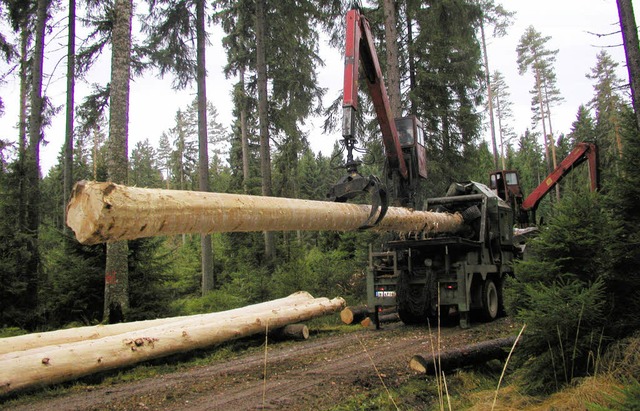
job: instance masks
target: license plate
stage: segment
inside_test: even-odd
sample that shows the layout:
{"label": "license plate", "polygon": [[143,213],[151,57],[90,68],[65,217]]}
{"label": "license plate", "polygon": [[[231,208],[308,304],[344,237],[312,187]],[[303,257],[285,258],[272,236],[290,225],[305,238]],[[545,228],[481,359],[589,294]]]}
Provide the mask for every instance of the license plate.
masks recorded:
{"label": "license plate", "polygon": [[375,297],[378,298],[390,297],[394,297],[396,296],[396,292],[394,291],[376,291],[375,293]]}

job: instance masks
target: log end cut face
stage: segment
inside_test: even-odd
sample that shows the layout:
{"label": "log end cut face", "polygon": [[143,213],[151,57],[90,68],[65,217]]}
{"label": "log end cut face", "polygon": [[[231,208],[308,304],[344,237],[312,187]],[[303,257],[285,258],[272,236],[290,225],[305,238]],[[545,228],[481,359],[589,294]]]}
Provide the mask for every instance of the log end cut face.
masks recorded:
{"label": "log end cut face", "polygon": [[106,235],[113,227],[105,223],[104,215],[111,206],[108,202],[104,201],[102,198],[116,188],[115,184],[110,182],[96,183],[90,183],[86,181],[81,181],[75,184],[71,194],[71,198],[67,207],[67,224],[74,232],[78,241],[83,244],[91,245],[112,240],[109,235]]}

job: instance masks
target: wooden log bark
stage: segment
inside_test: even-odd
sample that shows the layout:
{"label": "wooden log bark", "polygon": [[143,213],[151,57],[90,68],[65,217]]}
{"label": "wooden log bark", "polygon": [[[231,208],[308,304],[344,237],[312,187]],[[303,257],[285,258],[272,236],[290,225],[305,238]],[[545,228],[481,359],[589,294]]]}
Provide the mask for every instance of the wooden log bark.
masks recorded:
{"label": "wooden log bark", "polygon": [[176,317],[107,325],[90,326],[47,332],[27,334],[19,336],[3,338],[0,339],[0,360],[11,358],[21,355],[23,351],[54,345],[97,339],[105,337],[174,323],[187,322],[201,322],[213,321],[218,318],[229,317],[242,313],[246,313],[250,310],[258,311],[263,309],[278,308],[285,305],[296,306],[315,300],[313,296],[307,292],[299,291],[286,297],[227,311]]}
{"label": "wooden log bark", "polygon": [[[366,221],[371,210],[367,205],[269,197],[129,187],[112,183],[78,182],[74,188],[71,199],[67,207],[67,223],[82,244],[92,244],[154,236],[193,233],[306,230],[311,231],[332,230],[343,231],[356,230]],[[455,232],[462,228],[463,220],[460,214],[439,213],[413,210],[391,206],[383,219],[375,229],[383,231],[395,231],[407,233]]]}
{"label": "wooden log bark", "polygon": [[365,306],[356,306],[352,307],[347,307],[341,311],[340,316],[342,322],[348,325],[353,324],[357,324],[367,318],[369,313],[369,309]]}
{"label": "wooden log bark", "polygon": [[461,348],[440,353],[425,355],[414,355],[409,362],[409,367],[415,371],[426,374],[435,375],[435,369],[445,372],[468,366],[481,364],[494,359],[504,360],[508,354],[508,349],[514,344],[516,337],[509,337],[491,340],[469,345]]}
{"label": "wooden log bark", "polygon": [[[379,314],[378,318],[379,324],[387,323],[396,322],[400,321],[398,314],[394,312],[390,312],[392,313],[387,313]],[[373,317],[375,316],[372,314],[364,318],[360,323],[361,326],[368,328],[375,326],[375,323]]]}
{"label": "wooden log bark", "polygon": [[284,327],[275,329],[269,332],[269,337],[275,340],[305,340],[309,338],[309,331],[308,327],[304,324],[289,324]]}
{"label": "wooden log bark", "polygon": [[88,341],[52,346],[46,352],[26,353],[17,357],[0,361],[0,395],[28,388],[40,387],[70,380],[98,372],[135,364],[144,361],[165,356],[211,346],[226,341],[265,332],[269,327],[274,329],[338,311],[346,305],[342,298],[329,299],[325,298],[317,298],[312,301],[296,306],[285,306],[260,310],[250,309],[248,313],[241,313],[225,318],[218,318],[214,321],[199,321],[192,323],[169,324]]}
{"label": "wooden log bark", "polygon": [[384,313],[379,315],[378,319],[380,323],[387,323],[400,321],[400,319],[397,313],[395,312],[391,312],[393,313]]}

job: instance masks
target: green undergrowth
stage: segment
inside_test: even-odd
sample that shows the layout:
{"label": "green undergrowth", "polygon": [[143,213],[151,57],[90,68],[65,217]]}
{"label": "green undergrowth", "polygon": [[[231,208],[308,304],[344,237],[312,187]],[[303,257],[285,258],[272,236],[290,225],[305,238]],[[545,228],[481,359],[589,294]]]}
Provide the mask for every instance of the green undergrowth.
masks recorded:
{"label": "green undergrowth", "polygon": [[508,374],[496,395],[496,389],[503,365],[498,361],[492,361],[481,367],[454,372],[445,375],[446,387],[438,388],[438,382],[435,377],[411,376],[404,380],[384,379],[388,390],[378,381],[367,391],[359,393],[330,409],[331,411],[392,410],[463,410],[482,411],[489,410],[568,411],[578,409],[592,411],[640,411],[640,383],[638,379],[640,372],[640,334],[612,345],[600,360],[601,368],[597,374],[577,379],[560,391],[547,395],[529,395],[517,373]]}

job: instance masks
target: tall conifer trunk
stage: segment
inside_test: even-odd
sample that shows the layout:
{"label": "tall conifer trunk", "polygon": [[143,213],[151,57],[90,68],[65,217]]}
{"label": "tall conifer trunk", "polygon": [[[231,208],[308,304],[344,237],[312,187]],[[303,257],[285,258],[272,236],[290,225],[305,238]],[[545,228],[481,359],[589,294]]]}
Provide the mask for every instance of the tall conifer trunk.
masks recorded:
{"label": "tall conifer trunk", "polygon": [[28,69],[29,30],[26,19],[21,23],[20,46],[20,65],[19,74],[20,78],[19,117],[18,125],[19,133],[18,139],[19,143],[18,152],[18,172],[21,176],[18,181],[19,185],[18,189],[19,197],[17,225],[22,230],[26,223],[26,206],[27,202],[26,195],[26,187],[25,168],[27,141],[28,93],[29,84]]}
{"label": "tall conifer trunk", "polygon": [[249,148],[247,130],[247,110],[245,86],[245,68],[243,65],[240,69],[240,89],[241,94],[240,109],[240,120],[241,138],[242,158],[243,180],[243,190],[245,194],[248,194],[249,168]]}
{"label": "tall conifer trunk", "polygon": [[[266,47],[265,43],[266,39],[266,0],[257,0],[256,5],[256,56],[257,72],[258,94],[258,108],[260,135],[260,143],[262,186],[262,196],[272,196],[271,171],[270,146],[268,109],[267,90],[267,76]],[[268,260],[275,256],[274,236],[272,232],[264,232],[265,244],[265,255]]]}
{"label": "tall conifer trunk", "polygon": [[[130,79],[132,0],[115,0],[115,20],[112,37],[111,82],[110,111],[107,165],[109,180],[113,182],[126,184],[128,175],[128,123]],[[107,244],[105,283],[104,319],[110,323],[122,322],[126,317],[129,306],[128,244],[125,240]]]}
{"label": "tall conifer trunk", "polygon": [[396,7],[396,2],[393,0],[383,0],[384,15],[387,70],[387,80],[388,96],[391,110],[393,117],[401,117],[402,115],[400,85],[400,79],[398,43]]}
{"label": "tall conifer trunk", "polygon": [[[417,82],[416,78],[415,55],[413,45],[414,41],[413,34],[413,19],[411,11],[412,10],[411,6],[407,2],[406,6],[407,30],[407,49],[409,72],[409,88],[412,92],[416,87]],[[411,92],[410,95],[410,108],[411,114],[416,115],[417,111],[415,101]]]}
{"label": "tall conifer trunk", "polygon": [[[68,33],[67,64],[67,96],[66,103],[66,124],[64,150],[63,190],[63,216],[65,217],[65,209],[66,203],[70,197],[73,181],[73,166],[74,118],[74,101],[75,79],[75,22],[76,4],[75,0],[69,0]],[[68,233],[68,227],[63,223],[64,231]]]}
{"label": "tall conifer trunk", "polygon": [[40,143],[42,139],[43,108],[42,87],[45,31],[49,4],[49,0],[38,0],[36,12],[35,35],[35,42],[32,61],[31,82],[31,109],[28,128],[29,132],[29,146],[26,152],[24,166],[26,210],[22,232],[29,239],[26,244],[29,257],[24,263],[24,275],[26,279],[26,293],[23,302],[28,309],[34,310],[37,306],[38,276],[40,269],[38,234],[40,219],[40,167],[39,163],[40,153]]}
{"label": "tall conifer trunk", "polygon": [[482,52],[484,60],[484,66],[485,78],[487,89],[487,97],[489,116],[489,120],[491,137],[494,163],[494,168],[498,170],[498,156],[496,136],[493,106],[493,99],[491,81],[489,64],[484,26],[484,20],[481,20],[480,24],[481,34],[481,40]]}
{"label": "tall conifer trunk", "polygon": [[[207,114],[206,77],[206,43],[205,20],[205,0],[198,0],[196,3],[196,24],[197,58],[197,92],[198,130],[199,152],[199,190],[209,192],[209,172],[208,149]],[[215,288],[216,284],[215,277],[213,270],[213,255],[211,239],[211,235],[201,235],[201,258],[202,280],[202,294],[204,295]]]}
{"label": "tall conifer trunk", "polygon": [[637,24],[635,20],[634,12],[631,0],[617,0],[620,24],[625,52],[626,60],[629,76],[631,88],[632,100],[636,121],[636,125],[640,131],[640,56],[639,41],[637,29]]}

